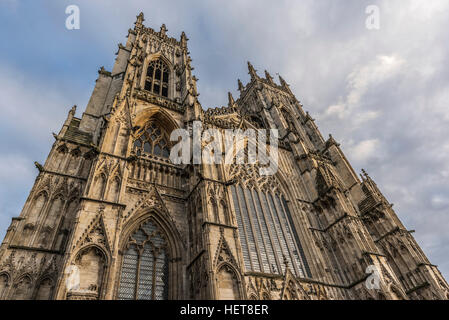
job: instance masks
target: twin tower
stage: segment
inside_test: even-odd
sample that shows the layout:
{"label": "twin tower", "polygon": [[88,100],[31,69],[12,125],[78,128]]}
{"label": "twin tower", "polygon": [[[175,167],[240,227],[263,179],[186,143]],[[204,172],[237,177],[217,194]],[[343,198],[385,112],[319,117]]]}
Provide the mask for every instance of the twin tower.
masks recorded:
{"label": "twin tower", "polygon": [[[0,299],[262,299],[449,299],[449,286],[435,265],[431,264],[408,230],[403,225],[373,180],[364,172],[359,179],[334,138],[324,139],[310,115],[303,108],[282,78],[276,83],[267,71],[262,78],[248,62],[250,81],[245,85],[238,81],[240,96],[236,101],[230,93],[228,106],[204,110],[200,104],[185,33],[178,39],[167,36],[165,24],[157,31],[143,25],[144,17],[141,12],[128,35],[126,45],[120,44],[112,72],[101,68],[93,93],[81,118],[75,117],[75,107],[70,110],[44,164],[35,163],[39,174],[20,215],[13,219],[0,248]],[[173,164],[168,157],[174,142],[170,140],[171,131],[180,128],[191,131],[194,121],[201,121],[203,129],[279,129],[278,170],[274,175],[259,175],[260,164]]]}

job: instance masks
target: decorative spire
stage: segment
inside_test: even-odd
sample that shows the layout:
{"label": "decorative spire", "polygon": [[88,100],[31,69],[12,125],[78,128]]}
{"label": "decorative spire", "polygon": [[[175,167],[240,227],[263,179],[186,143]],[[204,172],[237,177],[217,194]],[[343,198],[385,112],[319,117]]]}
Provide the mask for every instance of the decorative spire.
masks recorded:
{"label": "decorative spire", "polygon": [[273,78],[272,77],[266,69],[265,71],[265,75],[266,81],[267,79],[270,84],[274,84]]}
{"label": "decorative spire", "polygon": [[238,79],[238,89],[241,93],[244,89],[244,87],[240,79]]}
{"label": "decorative spire", "polygon": [[251,77],[251,79],[255,79],[259,77],[258,76],[255,69],[254,68],[250,62],[249,61],[247,62],[248,66],[249,73]]}
{"label": "decorative spire", "polygon": [[187,48],[187,41],[189,40],[186,36],[185,32],[183,31],[181,35],[181,41],[180,39],[181,45],[182,48]]}
{"label": "decorative spire", "polygon": [[363,169],[361,170],[362,172],[363,177],[368,178],[369,178],[369,176],[365,170]]}
{"label": "decorative spire", "polygon": [[281,86],[285,88],[290,94],[291,92],[289,86],[285,80],[279,75],[279,78]]}
{"label": "decorative spire", "polygon": [[137,19],[135,23],[135,27],[136,29],[140,29],[143,25],[144,20],[145,21],[143,12],[139,12],[141,13],[137,16],[136,17]]}
{"label": "decorative spire", "polygon": [[166,32],[168,31],[165,25],[166,24],[162,24],[161,28],[160,29],[160,33],[161,37],[165,37],[166,36]]}
{"label": "decorative spire", "polygon": [[279,75],[279,79],[282,86],[287,86],[287,84],[285,80],[283,79],[281,75]]}
{"label": "decorative spire", "polygon": [[360,174],[360,176],[362,180],[362,181],[371,180],[370,176],[368,174],[365,170],[365,169],[362,168],[362,170],[361,168],[362,174]]}
{"label": "decorative spire", "polygon": [[228,92],[228,106],[231,107],[235,104],[235,102],[231,92]]}

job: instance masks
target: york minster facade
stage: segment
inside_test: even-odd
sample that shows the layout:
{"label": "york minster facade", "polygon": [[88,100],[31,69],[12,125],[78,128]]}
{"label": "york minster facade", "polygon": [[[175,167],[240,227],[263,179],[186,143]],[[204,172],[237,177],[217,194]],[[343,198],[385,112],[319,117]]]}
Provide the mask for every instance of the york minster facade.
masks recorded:
{"label": "york minster facade", "polygon": [[[167,36],[165,24],[157,31],[143,25],[144,19],[142,12],[128,33],[126,45],[119,44],[113,71],[101,68],[91,97],[81,118],[75,117],[75,107],[70,110],[44,164],[35,163],[39,173],[21,213],[13,219],[0,248],[0,299],[37,299],[78,300],[113,299],[131,300],[190,299],[306,300],[407,299],[449,299],[449,287],[437,267],[431,263],[369,175],[364,171],[359,178],[332,135],[325,140],[312,119],[280,76],[277,84],[266,70],[262,77],[248,62],[250,81],[245,85],[238,79],[239,98],[235,99],[230,93],[227,107],[203,109],[200,103],[185,33],[177,39]],[[193,121],[200,121],[204,129],[279,129],[279,168],[274,175],[260,175],[260,164],[173,164],[168,157],[175,142],[169,140],[171,131],[182,128],[192,131]]]}

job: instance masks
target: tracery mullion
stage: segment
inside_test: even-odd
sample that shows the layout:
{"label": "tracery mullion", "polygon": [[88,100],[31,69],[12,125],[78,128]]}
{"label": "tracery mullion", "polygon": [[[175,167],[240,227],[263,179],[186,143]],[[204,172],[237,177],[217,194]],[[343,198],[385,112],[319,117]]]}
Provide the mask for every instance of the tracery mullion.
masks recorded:
{"label": "tracery mullion", "polygon": [[250,259],[252,263],[252,271],[260,271],[260,259],[259,261],[254,235],[254,231],[252,228],[249,218],[249,214],[242,186],[240,184],[237,189],[238,191],[238,195],[240,206],[242,210],[243,224],[244,222],[245,229],[248,236],[249,251]]}
{"label": "tracery mullion", "polygon": [[153,249],[153,264],[152,281],[152,300],[155,300],[155,296],[156,282],[156,263],[157,257]]}
{"label": "tracery mullion", "polygon": [[[271,193],[268,193],[267,198],[269,202],[269,206],[272,213],[274,224],[276,228],[280,242],[280,246],[281,252],[286,259],[289,254],[288,247],[280,221],[276,207],[274,203],[273,197]],[[286,270],[282,267],[285,265],[281,264],[281,270],[284,271]]]}
{"label": "tracery mullion", "polygon": [[[274,246],[272,236],[269,230],[267,220],[264,212],[263,211],[263,207],[262,202],[260,198],[260,193],[257,189],[253,189],[253,199],[256,205],[256,209],[258,213],[259,220],[261,227],[262,232],[262,236],[265,242],[265,246],[268,259],[269,263],[269,267],[272,272],[275,273],[277,272],[277,268],[273,271],[272,263],[277,263],[274,252]],[[268,238],[269,239],[265,239],[265,232]]]}
{"label": "tracery mullion", "polygon": [[296,246],[298,254],[297,256],[300,264],[299,269],[304,273],[303,276],[307,273],[308,276],[310,276],[310,271],[307,263],[299,236],[295,227],[294,224],[293,218],[286,202],[285,198],[282,195],[280,201],[283,207],[284,211],[284,215],[286,216],[286,220],[289,225],[294,237],[296,241],[294,242]]}
{"label": "tracery mullion", "polygon": [[137,300],[138,298],[138,294],[140,278],[141,256],[142,258],[143,250],[145,249],[141,248],[141,249],[137,247],[138,258],[136,272],[136,281],[135,288],[134,299]]}
{"label": "tracery mullion", "polygon": [[246,189],[249,195],[250,200],[247,201],[251,201],[250,206],[253,211],[254,209],[254,216],[256,221],[256,225],[258,233],[258,237],[262,242],[263,248],[260,252],[260,253],[262,260],[262,265],[264,269],[265,269],[264,257],[263,252],[265,255],[266,265],[268,266],[268,270],[264,271],[267,272],[271,272],[271,267],[270,265],[268,249],[266,241],[265,242],[261,221],[261,219],[263,219],[258,212],[257,207],[256,201],[253,192],[254,194],[254,189]]}
{"label": "tracery mullion", "polygon": [[155,76],[156,71],[157,67],[155,64],[153,67],[152,82],[151,82],[152,84],[151,91],[154,92]]}
{"label": "tracery mullion", "polygon": [[[288,232],[291,230],[287,230],[288,226],[289,225],[285,226],[283,222],[285,221],[280,221],[280,225],[282,229],[284,234],[284,238],[286,238],[290,241],[286,241],[288,253],[289,253],[289,262],[291,263],[294,270],[297,275],[299,274],[296,260],[294,259],[294,255],[291,247],[292,246],[288,244],[293,242],[292,236],[291,238],[291,233]],[[275,205],[277,205],[278,218],[284,220],[285,220],[283,216],[283,209],[280,203],[279,195],[275,193]]]}
{"label": "tracery mullion", "polygon": [[[252,259],[250,253],[250,249],[248,237],[243,217],[244,212],[243,214],[242,208],[240,203],[239,194],[237,191],[237,189],[233,184],[232,186],[232,190],[231,190],[235,196],[234,207],[238,209],[239,211],[237,217],[238,219],[240,216],[240,222],[238,221],[239,225],[241,225],[243,230],[243,239],[241,240],[245,241],[247,254],[250,266],[249,267],[250,270],[254,270],[253,267]],[[245,256],[244,259],[245,261]]]}
{"label": "tracery mullion", "polygon": [[[275,244],[274,245],[274,251],[275,257],[277,264],[278,269],[281,274],[282,270],[282,257],[278,256],[278,251],[279,249],[282,254],[282,248],[281,244],[280,235],[278,231],[274,222],[273,214],[269,204],[268,205],[268,200],[266,195],[263,191],[262,193],[263,201],[263,206],[262,206],[266,212],[266,216],[269,218],[269,222],[270,226],[269,230],[271,238],[274,239]],[[274,232],[274,237],[273,235]]]}
{"label": "tracery mullion", "polygon": [[247,192],[250,190],[246,187],[243,191],[242,190],[243,194],[244,202],[246,207],[247,213],[247,215],[252,233],[252,236],[258,261],[259,270],[255,270],[258,271],[262,271],[263,273],[263,261],[261,255],[261,249],[260,249],[258,241],[256,240],[257,238],[258,233],[257,233],[255,228],[255,224],[252,220],[252,214],[251,208],[249,205],[249,201]]}

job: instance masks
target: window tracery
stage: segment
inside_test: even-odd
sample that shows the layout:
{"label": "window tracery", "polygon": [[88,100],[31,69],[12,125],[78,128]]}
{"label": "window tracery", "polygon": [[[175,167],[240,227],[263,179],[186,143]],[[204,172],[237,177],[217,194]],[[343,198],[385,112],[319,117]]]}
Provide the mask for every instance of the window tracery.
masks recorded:
{"label": "window tracery", "polygon": [[147,70],[145,82],[145,90],[149,91],[161,96],[168,97],[169,72],[169,68],[163,61],[159,59],[160,60],[154,60],[149,63]]}
{"label": "window tracery", "polygon": [[170,146],[168,142],[167,135],[165,131],[161,129],[159,125],[155,121],[151,121],[146,124],[146,126],[140,131],[140,135],[135,139],[134,143],[133,148],[137,156],[141,156],[143,154],[153,154],[161,157],[168,158],[170,154]]}
{"label": "window tracery", "polygon": [[118,299],[127,300],[137,299],[138,300],[164,300],[168,299],[168,253],[167,242],[164,234],[153,220],[149,219],[144,223],[130,236],[123,258],[120,282],[118,293]]}
{"label": "window tracery", "polygon": [[281,274],[285,272],[285,260],[296,275],[302,277],[311,275],[296,231],[294,227],[292,218],[285,199],[277,187],[273,188],[271,186],[276,185],[276,181],[266,181],[262,184],[255,184],[252,178],[240,172],[236,184],[231,186],[231,191],[241,243],[245,267],[247,271],[261,272],[275,274]]}

